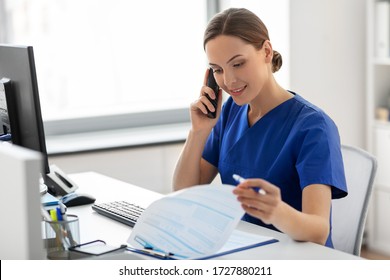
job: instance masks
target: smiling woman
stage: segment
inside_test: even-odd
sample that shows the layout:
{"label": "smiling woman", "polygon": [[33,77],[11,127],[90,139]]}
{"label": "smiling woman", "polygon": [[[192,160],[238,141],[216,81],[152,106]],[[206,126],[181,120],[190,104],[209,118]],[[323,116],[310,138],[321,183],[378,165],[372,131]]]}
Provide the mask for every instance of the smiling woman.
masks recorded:
{"label": "smiling woman", "polygon": [[[176,190],[188,188],[194,185],[210,183],[219,174],[223,183],[235,185],[234,174],[238,174],[247,179],[239,183],[233,191],[246,213],[243,220],[286,233],[295,240],[315,242],[333,248],[330,212],[331,199],[341,198],[347,195],[347,191],[340,145],[340,139],[337,127],[333,121],[325,112],[294,92],[284,89],[273,75],[281,66],[281,55],[274,51],[266,28],[261,19],[253,12],[244,8],[229,8],[217,14],[209,21],[204,34],[204,48],[218,86],[231,96],[222,104],[218,102],[215,119],[208,119],[204,109],[212,106],[209,98],[214,99],[216,93],[204,82],[197,99],[191,105],[191,128],[174,172],[173,183]],[[265,193],[256,192],[253,188],[261,188]]]}

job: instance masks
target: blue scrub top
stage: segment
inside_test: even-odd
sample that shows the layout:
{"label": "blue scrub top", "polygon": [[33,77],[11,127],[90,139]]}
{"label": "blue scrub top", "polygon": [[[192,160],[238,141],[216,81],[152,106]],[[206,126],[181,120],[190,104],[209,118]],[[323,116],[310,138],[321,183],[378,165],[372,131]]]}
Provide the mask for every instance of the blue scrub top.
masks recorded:
{"label": "blue scrub top", "polygon": [[[262,178],[279,187],[281,191],[282,200],[297,210],[302,211],[302,192],[305,187],[312,184],[323,184],[331,186],[332,194],[332,199],[343,197],[347,195],[347,191],[338,130],[334,122],[324,112],[301,97],[294,93],[294,97],[277,106],[265,115],[250,128],[248,121],[248,105],[237,106],[231,97],[224,104],[220,118],[208,138],[203,153],[203,158],[218,168],[221,177],[222,183],[236,185],[232,175],[237,174],[245,178]],[[273,225],[264,224],[261,220],[245,214],[243,220],[277,230]],[[330,233],[325,246],[333,247]]]}

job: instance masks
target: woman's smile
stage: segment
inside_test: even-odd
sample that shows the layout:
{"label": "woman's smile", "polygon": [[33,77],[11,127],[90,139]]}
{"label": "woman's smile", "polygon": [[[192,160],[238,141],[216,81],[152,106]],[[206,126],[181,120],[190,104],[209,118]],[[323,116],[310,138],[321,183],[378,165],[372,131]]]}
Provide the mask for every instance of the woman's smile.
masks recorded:
{"label": "woman's smile", "polygon": [[236,97],[241,95],[245,90],[247,86],[243,86],[243,87],[232,89],[229,90],[229,94],[232,96]]}

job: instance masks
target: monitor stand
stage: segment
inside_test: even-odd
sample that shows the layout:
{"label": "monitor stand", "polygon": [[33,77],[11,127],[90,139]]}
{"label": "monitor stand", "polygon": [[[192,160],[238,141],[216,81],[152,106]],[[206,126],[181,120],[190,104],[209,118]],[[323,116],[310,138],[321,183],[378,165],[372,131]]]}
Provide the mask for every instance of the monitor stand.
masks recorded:
{"label": "monitor stand", "polygon": [[69,177],[65,172],[55,165],[50,165],[50,173],[46,174],[44,180],[48,188],[48,192],[55,196],[62,196],[75,191],[78,187]]}

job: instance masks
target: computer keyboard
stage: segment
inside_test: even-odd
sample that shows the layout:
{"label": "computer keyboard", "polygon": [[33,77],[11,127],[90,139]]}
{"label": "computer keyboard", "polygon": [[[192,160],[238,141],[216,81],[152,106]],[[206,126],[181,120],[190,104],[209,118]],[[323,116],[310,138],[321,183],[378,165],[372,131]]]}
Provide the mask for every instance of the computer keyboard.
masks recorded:
{"label": "computer keyboard", "polygon": [[96,204],[92,205],[92,209],[98,213],[123,223],[132,227],[134,226],[138,219],[141,214],[145,209],[135,204],[124,201],[114,201],[112,202]]}

